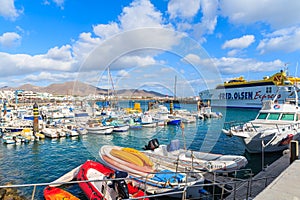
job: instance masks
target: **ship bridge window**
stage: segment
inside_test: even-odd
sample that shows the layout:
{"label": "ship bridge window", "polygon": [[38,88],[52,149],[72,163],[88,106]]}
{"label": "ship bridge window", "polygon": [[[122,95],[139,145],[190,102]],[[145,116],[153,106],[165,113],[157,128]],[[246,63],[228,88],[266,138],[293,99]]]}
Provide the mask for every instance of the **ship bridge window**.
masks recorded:
{"label": "ship bridge window", "polygon": [[280,115],[280,113],[270,113],[270,114],[267,119],[270,120],[278,120]]}
{"label": "ship bridge window", "polygon": [[281,120],[292,121],[294,120],[294,114],[282,114]]}
{"label": "ship bridge window", "polygon": [[268,114],[269,113],[260,113],[257,117],[257,119],[266,119]]}

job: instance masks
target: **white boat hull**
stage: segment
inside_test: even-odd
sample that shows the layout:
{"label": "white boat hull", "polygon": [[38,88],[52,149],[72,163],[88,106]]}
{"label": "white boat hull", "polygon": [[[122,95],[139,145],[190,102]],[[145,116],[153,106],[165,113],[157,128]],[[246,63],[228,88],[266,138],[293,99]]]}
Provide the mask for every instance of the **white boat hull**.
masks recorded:
{"label": "white boat hull", "polygon": [[105,135],[110,134],[113,132],[114,128],[113,126],[100,126],[98,127],[86,127],[87,132],[93,134]]}
{"label": "white boat hull", "polygon": [[114,126],[113,131],[114,132],[127,132],[129,130],[130,126],[129,125],[126,125],[122,126]]}
{"label": "white boat hull", "polygon": [[[204,101],[209,100],[212,107],[217,107],[238,108],[251,108],[260,109],[262,106],[262,101],[268,100],[272,100],[276,95],[277,89],[278,91],[278,86],[272,85],[265,85],[267,86],[245,87],[237,88],[215,89],[201,91],[199,94],[200,98]],[[291,98],[291,91],[287,89],[285,90],[280,90],[279,95],[278,101],[283,100],[287,98]],[[272,92],[266,92],[268,88],[272,88],[268,90]],[[280,86],[283,87],[285,86]]]}
{"label": "white boat hull", "polygon": [[[182,182],[180,181],[172,183],[165,182],[164,180],[160,179],[159,180],[154,179],[156,173],[152,174],[147,173],[133,168],[126,165],[127,161],[119,159],[115,157],[110,153],[112,149],[117,149],[119,150],[123,148],[116,146],[105,145],[100,148],[99,153],[100,157],[106,165],[114,169],[125,171],[129,173],[129,177],[135,182],[134,186],[135,185],[146,191],[151,194],[158,194],[170,192],[171,194],[166,194],[167,196],[175,198],[181,198],[183,193],[171,193],[181,191],[187,186],[186,196],[190,198],[200,198],[203,194],[200,192],[203,187],[204,182],[204,178],[202,173],[196,173],[190,172],[186,174],[178,172],[168,170],[168,173],[158,168],[155,168],[161,173],[157,173],[157,175],[166,173],[166,175],[173,172],[175,176],[176,175],[182,177]],[[111,158],[115,162],[114,166],[112,163],[107,162],[104,156]],[[172,187],[169,186],[170,183]]]}

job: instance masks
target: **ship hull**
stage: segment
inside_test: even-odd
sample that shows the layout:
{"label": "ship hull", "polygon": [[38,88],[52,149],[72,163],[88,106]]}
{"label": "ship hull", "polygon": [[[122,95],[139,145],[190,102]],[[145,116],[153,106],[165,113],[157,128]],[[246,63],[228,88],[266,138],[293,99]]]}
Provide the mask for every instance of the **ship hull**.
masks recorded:
{"label": "ship hull", "polygon": [[278,95],[278,101],[282,101],[287,98],[293,98],[294,94],[291,91],[291,86],[287,86],[265,85],[267,86],[244,87],[224,88],[205,90],[199,93],[200,98],[204,101],[210,101],[210,105],[213,107],[241,108],[261,109],[262,105],[262,101],[267,100],[273,100],[276,95],[278,87],[284,87],[284,90],[279,90],[281,91]]}

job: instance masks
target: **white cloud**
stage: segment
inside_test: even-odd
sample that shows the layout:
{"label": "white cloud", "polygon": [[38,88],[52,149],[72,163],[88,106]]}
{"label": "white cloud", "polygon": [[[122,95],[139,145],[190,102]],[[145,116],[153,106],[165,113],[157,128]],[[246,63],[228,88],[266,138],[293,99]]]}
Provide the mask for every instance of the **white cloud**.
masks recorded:
{"label": "white cloud", "polygon": [[176,0],[170,0],[168,4],[168,13],[170,14],[170,18],[172,19],[177,18],[191,18],[195,16],[198,12],[200,7],[200,0],[191,0],[187,2],[188,1]]}
{"label": "white cloud", "polygon": [[53,0],[53,1],[56,5],[62,9],[64,9],[63,4],[64,6],[64,0]]}
{"label": "white cloud", "polygon": [[284,62],[278,59],[273,61],[267,62],[258,61],[254,59],[246,58],[229,57],[213,58],[206,58],[202,59],[197,55],[191,54],[187,54],[182,61],[187,61],[194,65],[198,65],[201,66],[203,70],[208,70],[212,68],[217,67],[220,73],[224,75],[231,74],[235,74],[245,72],[264,72],[277,70],[282,69],[283,65],[284,67]]}
{"label": "white cloud", "polygon": [[18,34],[14,32],[7,32],[3,34],[0,37],[0,45],[6,47],[12,47],[17,46],[19,45],[21,40],[21,36]]}
{"label": "white cloud", "polygon": [[92,35],[93,34],[84,32],[80,34],[78,40],[73,44],[72,49],[73,54],[75,59],[79,62],[81,62],[85,59],[86,59],[93,49],[97,47],[101,42],[101,39],[97,37],[92,37]]}
{"label": "white cloud", "polygon": [[117,76],[122,77],[129,77],[130,75],[130,73],[125,70],[119,70],[117,74]]}
{"label": "white cloud", "polygon": [[28,82],[32,83],[33,82],[37,82],[37,83],[41,82],[42,79],[43,81],[44,82],[61,82],[61,80],[71,80],[69,81],[76,79],[77,75],[77,74],[73,72],[71,73],[66,73],[68,72],[62,73],[55,73],[45,72],[41,72],[38,74],[31,74],[26,76],[20,80],[16,79],[15,78],[14,82],[23,84],[24,83]]}
{"label": "white cloud", "polygon": [[201,19],[201,22],[194,25],[193,30],[194,33],[193,34],[195,38],[200,38],[202,42],[207,40],[203,39],[205,38],[201,38],[204,34],[211,34],[214,32],[217,22],[217,14],[218,4],[218,0],[202,0],[201,3],[201,10],[203,15]]}
{"label": "white cloud", "polygon": [[0,52],[0,64],[1,76],[19,75],[23,75],[31,73],[45,70],[52,71],[68,71],[72,69],[72,66],[73,62],[71,61],[63,61],[55,59],[50,58],[46,55],[37,55],[33,56],[25,54],[11,54]]}
{"label": "white cloud", "polygon": [[111,37],[116,34],[120,32],[120,31],[119,27],[117,23],[113,22],[114,23],[106,24],[100,24],[93,27],[93,32],[98,36],[103,39],[106,39]]}
{"label": "white cloud", "polygon": [[232,50],[231,50],[226,54],[230,57],[236,56],[239,52],[240,54],[240,50],[238,49],[234,49]]}
{"label": "white cloud", "polygon": [[119,16],[120,26],[123,31],[130,30],[138,28],[151,27],[162,27],[163,25],[162,14],[157,10],[155,8],[152,3],[148,0],[135,0],[129,5],[131,6],[124,7],[123,10],[122,14]]}
{"label": "white cloud", "polygon": [[3,17],[11,20],[15,20],[23,11],[22,10],[18,10],[16,9],[14,4],[14,0],[0,0],[0,16],[4,16]]}
{"label": "white cloud", "polygon": [[186,61],[190,63],[194,63],[195,65],[200,64],[201,64],[201,58],[197,55],[193,54],[189,54],[185,56],[183,60],[182,58],[182,61]]}
{"label": "white cloud", "polygon": [[239,38],[236,38],[225,42],[222,47],[223,49],[230,48],[235,48],[242,49],[246,48],[254,42],[255,42],[255,37],[252,35],[245,35]]}
{"label": "white cloud", "polygon": [[286,0],[263,0],[265,1],[257,0],[220,0],[220,10],[222,15],[229,18],[232,23],[243,24],[252,24],[258,22],[266,23],[270,25],[275,28],[279,28],[291,26],[299,24],[300,18],[300,14],[299,10],[300,6],[300,1],[296,0],[292,0],[287,2]]}
{"label": "white cloud", "polygon": [[143,57],[135,55],[131,55],[133,56],[123,56],[121,57],[115,62],[111,65],[110,66],[115,69],[125,68],[140,67],[146,66],[148,65],[152,65],[156,63],[155,59],[153,57],[149,56],[145,56]]}
{"label": "white cloud", "polygon": [[293,28],[281,29],[265,36],[265,38],[261,41],[260,42],[257,48],[260,52],[262,54],[277,51],[282,51],[290,53],[295,51],[300,50],[300,27],[291,27]]}
{"label": "white cloud", "polygon": [[72,61],[72,57],[71,50],[70,52],[71,46],[69,45],[65,45],[60,48],[56,47],[52,48],[47,52],[46,57],[48,57],[50,59],[61,61]]}
{"label": "white cloud", "polygon": [[[162,48],[168,49],[177,42],[178,38],[175,33],[171,33],[171,31],[165,35],[166,32],[152,29],[150,28],[164,28],[170,26],[163,24],[162,14],[157,10],[149,0],[135,0],[128,6],[123,8],[122,12],[118,18],[119,22],[112,22],[108,24],[99,24],[93,26],[94,38],[91,33],[82,33],[79,38],[75,43],[73,47],[73,52],[77,60],[82,61],[92,54],[93,54],[92,50],[101,44],[103,52],[98,53],[104,56],[100,57],[98,55],[95,59],[100,61],[96,62],[92,61],[93,59],[89,58],[93,65],[92,68],[99,68],[99,65],[104,66],[108,65],[111,62],[119,58],[111,58],[112,55],[117,57],[121,56],[125,53],[136,50],[136,48],[147,48],[150,46],[158,46]],[[135,63],[141,63],[141,57],[137,56],[129,58],[129,57],[120,59],[124,64]],[[146,63],[153,62],[154,59],[149,57],[145,60],[145,56],[142,60]],[[145,30],[130,31],[136,29],[143,29]],[[113,65],[116,69],[120,68]],[[116,52],[122,52],[120,55]],[[114,59],[110,61],[108,58]],[[156,54],[152,54],[153,57]],[[137,59],[134,62],[133,59]]]}
{"label": "white cloud", "polygon": [[[143,65],[155,62],[154,56],[166,50],[171,50],[173,46],[178,44],[182,36],[172,30],[159,28],[144,28],[142,29],[137,29],[130,31],[125,31],[109,39],[104,41],[93,50],[83,64],[81,70],[87,70],[103,68],[111,66],[115,69],[120,69],[120,67],[136,67],[136,65]],[[131,63],[134,66],[130,66]],[[119,64],[121,63],[125,65]]]}
{"label": "white cloud", "polygon": [[213,62],[218,68],[222,74],[234,74],[248,72],[264,72],[277,70],[281,69],[284,65],[284,63],[278,59],[273,61],[267,62],[263,62],[252,59],[246,58],[248,59],[236,58],[232,57],[228,58],[227,57],[223,57],[219,59],[215,58],[214,57]]}

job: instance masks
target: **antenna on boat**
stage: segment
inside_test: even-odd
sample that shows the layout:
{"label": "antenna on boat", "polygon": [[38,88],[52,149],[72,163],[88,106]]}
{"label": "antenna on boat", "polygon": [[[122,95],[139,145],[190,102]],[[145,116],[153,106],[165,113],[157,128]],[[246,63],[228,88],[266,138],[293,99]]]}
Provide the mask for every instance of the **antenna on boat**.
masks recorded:
{"label": "antenna on boat", "polygon": [[298,65],[298,61],[296,65],[295,77],[297,77]]}
{"label": "antenna on boat", "polygon": [[287,78],[289,75],[288,68],[288,64],[290,63],[285,63],[284,66],[284,70],[286,73]]}

